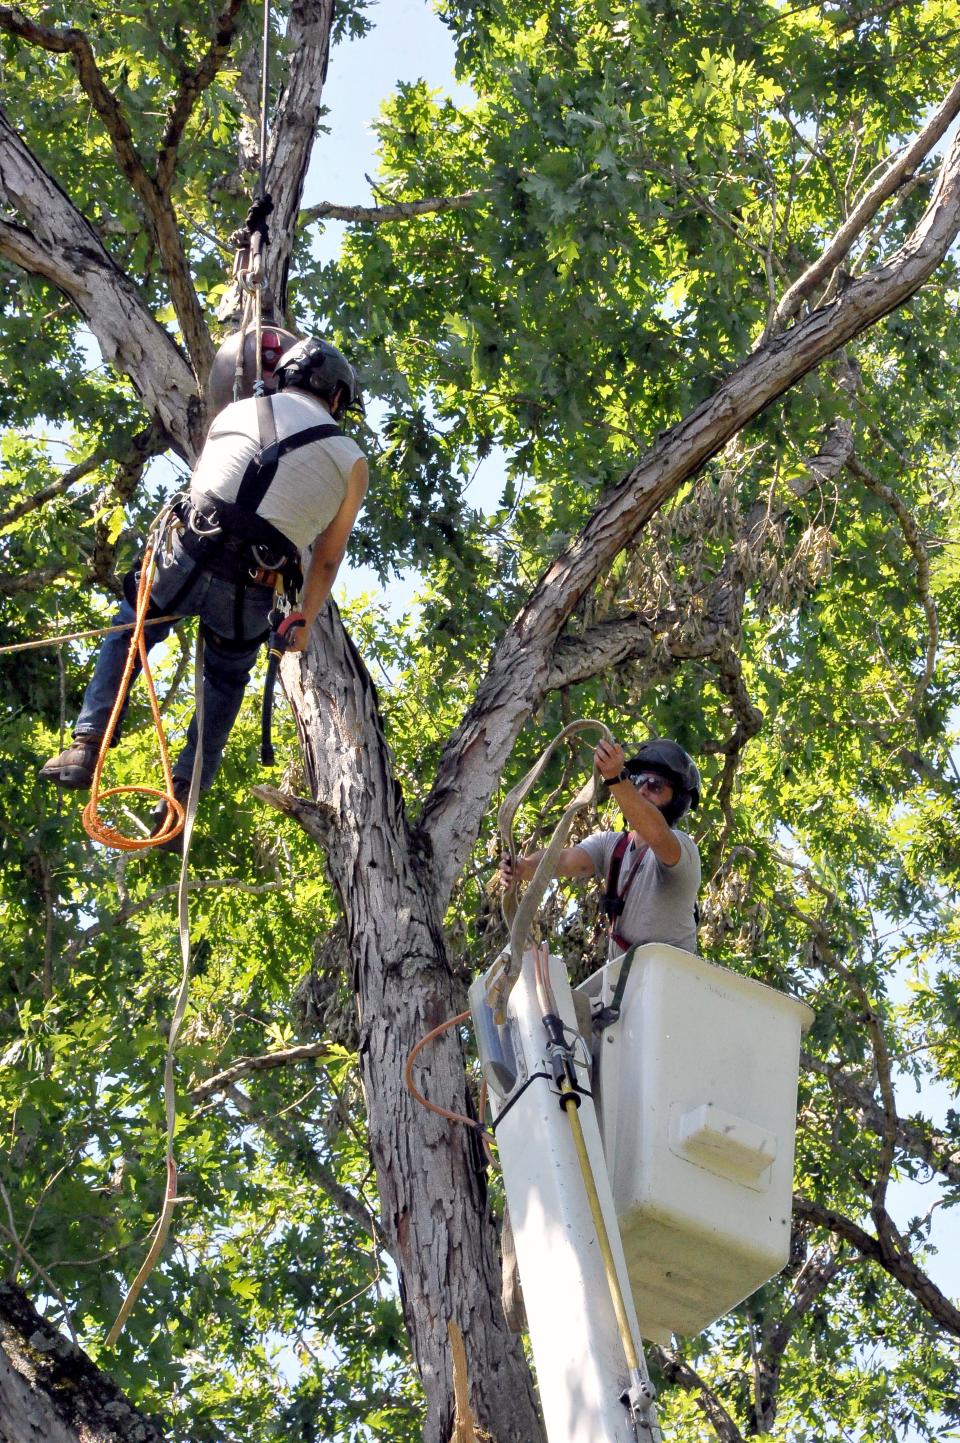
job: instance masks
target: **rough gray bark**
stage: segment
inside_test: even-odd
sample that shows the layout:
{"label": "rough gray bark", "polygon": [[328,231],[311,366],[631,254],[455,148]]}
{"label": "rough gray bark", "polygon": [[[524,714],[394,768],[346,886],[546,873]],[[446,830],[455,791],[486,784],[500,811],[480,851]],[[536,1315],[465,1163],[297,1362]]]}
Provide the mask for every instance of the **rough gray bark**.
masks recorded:
{"label": "rough gray bark", "polygon": [[[466,1340],[475,1413],[497,1443],[527,1443],[540,1435],[530,1381],[519,1345],[508,1333],[499,1304],[495,1238],[471,1134],[420,1110],[402,1086],[402,1066],[415,1040],[460,1008],[444,945],[441,923],[449,895],[516,737],[556,675],[558,639],[575,606],[613,559],[670,496],[755,415],[838,348],[914,294],[941,261],[960,228],[960,148],[954,144],[924,218],[895,258],[849,285],[839,298],[759,348],[722,382],[713,397],[664,435],[608,495],[576,539],[548,570],[498,647],[476,701],[447,748],[419,831],[410,826],[390,765],[370,681],[331,607],[303,666],[293,657],[285,663],[314,802],[283,802],[327,852],[330,873],[343,902],[361,1012],[361,1061],[386,1234],[397,1259],[413,1348],[428,1398],[428,1443],[446,1443],[454,1415],[447,1323],[455,1320]],[[191,458],[200,442],[201,421],[193,374],[177,347],[150,315],[91,227],[0,117],[0,253],[60,288],[84,315],[109,361],[128,374],[183,456]],[[269,265],[272,288],[281,297],[305,169],[315,130],[329,41],[331,0],[295,0],[290,17],[291,71],[275,117],[269,181],[277,207]],[[458,1112],[469,1112],[459,1038],[450,1031],[426,1054],[421,1083],[429,1097]],[[861,1230],[855,1246],[882,1247]],[[830,1215],[813,1219],[843,1230]]]}
{"label": "rough gray bark", "polygon": [[267,163],[267,187],[275,203],[270,225],[272,240],[267,252],[266,267],[268,281],[281,307],[285,307],[289,263],[297,232],[299,212],[306,172],[319,124],[323,88],[327,72],[335,0],[293,0],[287,30],[288,62],[285,68],[285,85],[280,95],[271,127]]}
{"label": "rough gray bark", "polygon": [[69,298],[95,336],[106,360],[131,378],[151,416],[156,416],[179,453],[191,461],[202,443],[202,416],[194,373],[170,336],[154,319],[141,300],[136,289],[111,258],[94,229],[16,133],[0,109],[0,207],[16,216],[0,215],[0,255],[34,275],[42,276]]}
{"label": "rough gray bark", "polygon": [[[447,1323],[456,1322],[465,1340],[475,1415],[496,1443],[536,1443],[541,1433],[530,1376],[519,1340],[509,1332],[500,1303],[500,1270],[479,1147],[472,1132],[422,1109],[403,1086],[404,1063],[415,1042],[463,1007],[447,957],[442,928],[444,906],[423,841],[409,826],[380,723],[375,690],[332,604],[319,620],[325,663],[303,669],[288,658],[284,674],[300,733],[313,802],[275,796],[326,851],[329,874],[343,901],[360,1015],[360,1053],[371,1152],[376,1168],[383,1226],[400,1273],[405,1316],[427,1400],[425,1443],[447,1443],[453,1426],[454,1403]],[[452,1111],[471,1115],[460,1038],[452,1029],[423,1053],[417,1083],[428,1098]]]}
{"label": "rough gray bark", "polygon": [[94,1365],[83,1352],[54,1329],[36,1312],[20,1289],[8,1283],[0,1285],[0,1443],[162,1443],[163,1435],[155,1423],[137,1411],[108,1376]]}

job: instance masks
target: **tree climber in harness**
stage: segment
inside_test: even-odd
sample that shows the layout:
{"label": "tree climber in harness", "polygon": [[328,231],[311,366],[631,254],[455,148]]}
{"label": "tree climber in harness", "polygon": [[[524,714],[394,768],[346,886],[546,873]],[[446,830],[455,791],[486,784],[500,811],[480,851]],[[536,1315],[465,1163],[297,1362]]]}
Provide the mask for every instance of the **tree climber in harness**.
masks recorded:
{"label": "tree climber in harness", "polygon": [[[276,369],[278,394],[234,401],[215,417],[193,473],[189,491],[177,504],[177,521],[163,545],[152,594],[152,614],[198,615],[205,640],[201,791],[212,786],[258,652],[271,630],[268,621],[278,589],[292,602],[302,584],[302,626],[292,631],[288,644],[297,651],[306,650],[312,624],[329,595],[367,489],[369,469],[360,448],[334,424],[351,408],[363,409],[356,372],[339,350],[325,341],[308,337],[287,350]],[[70,789],[90,787],[100,746],[122,677],[129,643],[125,632],[106,636],[68,748],[40,768],[40,777]],[[187,798],[197,740],[195,717],[173,770],[174,794],[181,803]],[[124,582],[125,598],[114,624],[132,623],[136,575],[132,571]],[[151,647],[169,635],[173,622],[149,626],[146,639]],[[162,827],[167,805],[161,801],[154,814],[154,834]],[[311,548],[304,577],[300,554]],[[161,845],[179,851],[180,836]]]}
{"label": "tree climber in harness", "polygon": [[[698,848],[688,834],[676,830],[676,823],[700,801],[700,774],[691,757],[676,743],[665,739],[646,742],[628,762],[621,746],[601,741],[595,750],[595,762],[628,826],[623,833],[603,829],[559,853],[556,870],[560,877],[595,877],[604,884],[603,906],[608,918],[612,952],[618,955],[633,946],[653,942],[667,943],[691,952],[696,952],[696,910],[701,871]],[[501,880],[506,887],[515,877],[525,881],[533,877],[541,851],[518,860],[513,871],[507,857],[500,862]]]}

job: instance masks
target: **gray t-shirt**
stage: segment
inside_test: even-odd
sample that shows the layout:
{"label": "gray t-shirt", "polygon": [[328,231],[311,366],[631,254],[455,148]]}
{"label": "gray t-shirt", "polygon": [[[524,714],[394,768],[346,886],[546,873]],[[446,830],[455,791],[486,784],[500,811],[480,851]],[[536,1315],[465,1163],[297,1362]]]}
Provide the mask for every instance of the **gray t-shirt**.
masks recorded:
{"label": "gray t-shirt", "polygon": [[[682,854],[673,868],[659,862],[649,847],[638,861],[638,851],[632,839],[623,858],[619,876],[618,893],[626,899],[624,909],[613,928],[630,944],[662,942],[696,953],[696,930],[694,911],[701,879],[701,867],[698,849],[690,837],[674,829]],[[593,863],[596,876],[605,888],[611,858],[621,833],[600,830],[576,845],[585,851]]]}
{"label": "gray t-shirt", "polygon": [[[272,524],[302,552],[311,545],[336,515],[344,499],[349,473],[362,452],[353,439],[342,435],[313,442],[282,457],[273,480],[256,513]],[[260,450],[260,433],[255,399],[245,399],[228,405],[215,417],[191,478],[191,498],[199,505],[204,495],[226,501],[234,501],[248,463]],[[303,430],[332,422],[330,411],[322,400],[299,388],[291,388],[272,397],[271,403],[278,437],[281,441]]]}

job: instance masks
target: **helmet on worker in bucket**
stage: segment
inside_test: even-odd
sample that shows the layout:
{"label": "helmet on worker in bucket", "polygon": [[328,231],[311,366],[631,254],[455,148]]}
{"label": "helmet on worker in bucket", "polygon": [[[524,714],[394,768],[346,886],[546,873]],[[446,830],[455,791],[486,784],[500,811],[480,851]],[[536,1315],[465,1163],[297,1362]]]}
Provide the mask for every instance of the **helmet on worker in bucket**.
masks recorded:
{"label": "helmet on worker in bucket", "polygon": [[641,745],[636,755],[626,761],[624,769],[631,776],[652,771],[668,780],[673,788],[673,798],[660,809],[669,825],[674,826],[688,811],[699,805],[701,782],[699,770],[690,755],[675,741],[664,739],[653,739]]}
{"label": "helmet on worker in bucket", "polygon": [[327,402],[332,401],[338,389],[344,394],[343,410],[356,409],[363,413],[363,402],[357,373],[340,350],[320,338],[307,337],[285,352],[276,369],[279,390],[292,386],[305,389]]}

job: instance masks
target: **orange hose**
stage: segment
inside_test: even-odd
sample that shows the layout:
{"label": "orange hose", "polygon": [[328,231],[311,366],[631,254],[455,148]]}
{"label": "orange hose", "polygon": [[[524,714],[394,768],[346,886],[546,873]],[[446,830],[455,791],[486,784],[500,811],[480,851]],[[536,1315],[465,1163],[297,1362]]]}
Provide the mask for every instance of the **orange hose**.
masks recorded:
{"label": "orange hose", "polygon": [[471,1015],[469,1009],[440,1024],[419,1040],[408,1056],[404,1069],[404,1081],[408,1091],[425,1108],[451,1122],[462,1124],[480,1133],[488,1159],[495,1168],[499,1168],[499,1164],[492,1151],[489,1137],[482,1121],[484,1102],[483,1093],[481,1100],[481,1120],[454,1112],[432,1103],[417,1089],[413,1079],[413,1066],[418,1055],[428,1044],[449,1029],[466,1021]]}
{"label": "orange hose", "polygon": [[[155,572],[155,548],[153,544],[147,546],[140,573],[136,602],[136,615],[124,672],[101,744],[92,782],[91,794],[82,814],[85,830],[93,840],[120,850],[144,850],[172,840],[183,830],[185,816],[183,807],[174,795],[172,774],[159,705],[150,671],[144,634]],[[140,785],[115,787],[100,791],[100,783],[106,759],[124,703],[138,652],[148,692],[153,719],[158,738],[165,785],[165,790]],[[163,822],[155,835],[148,837],[127,837],[111,825],[101,821],[97,814],[98,803],[107,797],[125,793],[136,793],[165,800],[168,807]]]}

